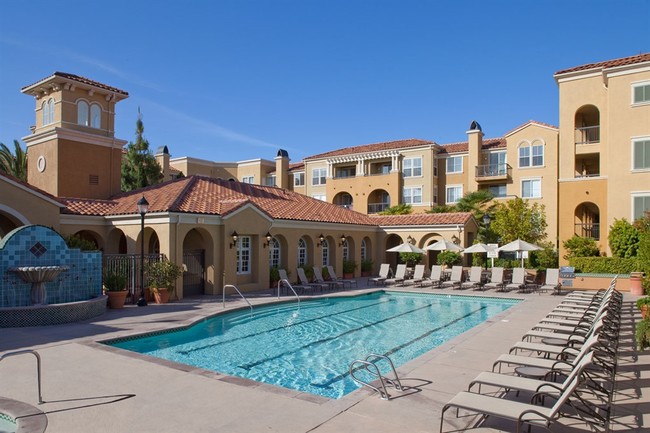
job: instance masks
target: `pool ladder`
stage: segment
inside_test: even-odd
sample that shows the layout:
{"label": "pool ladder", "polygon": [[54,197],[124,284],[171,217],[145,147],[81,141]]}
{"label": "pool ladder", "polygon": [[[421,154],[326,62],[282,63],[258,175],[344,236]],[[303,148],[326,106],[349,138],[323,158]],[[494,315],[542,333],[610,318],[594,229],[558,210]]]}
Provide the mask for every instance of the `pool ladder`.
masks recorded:
{"label": "pool ladder", "polygon": [[[379,393],[380,398],[383,400],[389,400],[390,396],[387,391],[386,385],[392,386],[399,391],[404,391],[393,363],[386,355],[373,354],[368,355],[365,359],[357,359],[350,364],[349,372],[352,379],[364,386],[368,387]],[[381,387],[378,387],[357,377],[355,373],[361,370],[365,370],[372,376],[379,379]],[[382,375],[376,363],[382,360],[386,360],[391,368],[394,378],[392,379]]]}
{"label": "pool ladder", "polygon": [[10,357],[23,355],[28,354],[34,355],[36,357],[37,367],[37,375],[38,397],[38,401],[40,405],[44,403],[42,396],[41,389],[41,360],[40,356],[37,351],[31,350],[18,350],[20,351],[8,352],[0,356],[0,361]]}

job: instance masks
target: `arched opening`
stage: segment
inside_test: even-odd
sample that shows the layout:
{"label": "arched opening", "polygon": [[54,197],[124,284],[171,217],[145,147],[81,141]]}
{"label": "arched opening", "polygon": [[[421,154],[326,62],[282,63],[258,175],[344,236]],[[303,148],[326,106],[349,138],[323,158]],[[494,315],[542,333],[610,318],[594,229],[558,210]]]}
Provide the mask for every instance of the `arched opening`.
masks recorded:
{"label": "arched opening", "polygon": [[333,203],[334,204],[344,208],[353,209],[353,197],[347,192],[340,192],[334,196]]}
{"label": "arched opening", "polygon": [[73,235],[85,241],[92,243],[97,249],[104,250],[104,244],[102,239],[100,235],[92,231],[86,230],[82,230],[75,233]]}
{"label": "arched opening", "polygon": [[574,125],[575,123],[575,144],[591,144],[600,142],[600,114],[598,108],[593,105],[586,105],[581,107],[576,111]]}
{"label": "arched opening", "polygon": [[388,192],[382,189],[378,189],[371,192],[368,197],[368,214],[378,213],[383,211],[391,206],[391,201],[390,196]]}
{"label": "arched opening", "polygon": [[390,234],[385,241],[385,246],[384,251],[385,259],[383,263],[388,263],[393,271],[399,262],[399,253],[385,251],[401,244],[405,242],[401,237],[395,234]]}
{"label": "arched opening", "polygon": [[205,231],[201,229],[193,228],[185,235],[183,242],[183,257],[182,261],[183,265],[183,297],[198,295],[203,295],[205,292],[206,270],[206,251],[212,251],[211,243],[211,236]]}
{"label": "arched opening", "polygon": [[433,265],[437,264],[437,260],[438,256],[441,251],[431,250],[427,250],[426,248],[431,245],[443,239],[443,236],[437,233],[433,233],[426,235],[423,239],[422,247],[426,252],[426,262],[428,269]]}
{"label": "arched opening", "polygon": [[104,247],[104,254],[127,254],[127,239],[124,233],[121,229],[115,228],[109,232],[108,236],[107,241]]}
{"label": "arched opening", "polygon": [[0,211],[0,239],[1,239],[13,230],[23,225],[20,220],[13,216],[9,214]]}
{"label": "arched opening", "polygon": [[574,215],[574,233],[579,236],[589,238],[596,240],[600,240],[600,212],[598,206],[595,204],[588,201],[577,206]]}

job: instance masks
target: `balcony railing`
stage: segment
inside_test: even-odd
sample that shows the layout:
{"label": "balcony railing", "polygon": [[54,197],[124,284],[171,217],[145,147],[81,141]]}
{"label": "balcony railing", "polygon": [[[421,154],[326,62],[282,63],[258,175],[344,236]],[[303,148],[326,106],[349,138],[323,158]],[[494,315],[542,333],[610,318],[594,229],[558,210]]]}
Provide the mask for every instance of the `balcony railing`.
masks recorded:
{"label": "balcony railing", "polygon": [[497,164],[481,165],[475,167],[475,178],[497,177],[501,177],[505,178],[511,175],[511,171],[512,169],[510,165],[506,163]]}
{"label": "balcony railing", "polygon": [[598,223],[579,223],[575,225],[575,234],[582,237],[589,238],[596,240],[600,240],[600,232],[599,228],[600,224]]}
{"label": "balcony railing", "polygon": [[368,212],[369,214],[374,213],[378,213],[383,211],[390,207],[390,203],[369,203],[368,206]]}
{"label": "balcony railing", "polygon": [[575,129],[575,144],[591,144],[600,142],[600,125],[592,126],[578,128]]}

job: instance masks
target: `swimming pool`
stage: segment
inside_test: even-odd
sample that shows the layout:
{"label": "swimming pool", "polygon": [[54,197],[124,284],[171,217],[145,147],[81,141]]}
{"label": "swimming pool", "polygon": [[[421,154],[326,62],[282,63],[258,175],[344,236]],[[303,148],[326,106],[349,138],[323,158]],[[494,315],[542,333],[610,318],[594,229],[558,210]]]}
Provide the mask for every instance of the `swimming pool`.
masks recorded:
{"label": "swimming pool", "polygon": [[439,294],[417,294],[390,292],[376,292],[358,296],[322,298],[293,303],[274,304],[255,307],[253,314],[242,310],[219,315],[201,322],[185,330],[135,338],[108,341],[104,343],[120,348],[202,368],[336,399],[360,387],[349,376],[349,364],[372,353],[388,355],[397,367],[415,358],[516,304],[518,300]]}

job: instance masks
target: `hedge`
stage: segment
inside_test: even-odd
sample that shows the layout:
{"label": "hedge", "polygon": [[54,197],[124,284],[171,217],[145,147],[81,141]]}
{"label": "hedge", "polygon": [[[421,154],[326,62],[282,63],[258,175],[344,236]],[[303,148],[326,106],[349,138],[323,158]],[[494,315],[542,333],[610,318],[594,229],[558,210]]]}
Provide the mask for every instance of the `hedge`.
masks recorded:
{"label": "hedge", "polygon": [[637,258],[601,257],[575,257],[570,259],[569,260],[569,265],[575,267],[576,272],[583,273],[596,273],[619,274],[628,274],[642,269]]}

